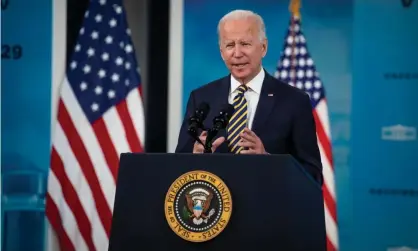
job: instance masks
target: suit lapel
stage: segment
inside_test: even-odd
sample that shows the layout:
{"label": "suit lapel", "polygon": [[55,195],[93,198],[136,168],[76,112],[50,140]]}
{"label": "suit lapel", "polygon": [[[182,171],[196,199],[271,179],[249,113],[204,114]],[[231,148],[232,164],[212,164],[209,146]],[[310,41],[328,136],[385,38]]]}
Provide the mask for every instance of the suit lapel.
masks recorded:
{"label": "suit lapel", "polygon": [[274,106],[277,94],[276,91],[277,89],[274,82],[271,78],[274,78],[265,71],[265,76],[262,87],[254,119],[252,127],[252,131],[253,131],[258,135],[260,134],[262,127],[267,121],[272,110]]}
{"label": "suit lapel", "polygon": [[215,115],[215,116],[219,114],[220,108],[224,105],[228,103],[229,92],[230,88],[230,75],[228,75],[228,76],[221,79],[218,86],[215,91],[213,107],[211,107],[211,109]]}
{"label": "suit lapel", "polygon": [[204,122],[205,127],[208,128],[212,128],[213,124],[213,118],[218,115],[221,108],[224,104],[228,103],[229,86],[229,82],[227,77],[220,79],[216,84],[213,89],[210,90],[207,94],[209,98],[206,100],[201,100],[207,102],[210,104],[210,111],[205,121]]}
{"label": "suit lapel", "polygon": [[[208,116],[206,121],[207,125],[207,127],[212,128],[213,122],[213,118],[218,115],[222,106],[228,103],[229,92],[230,88],[230,75],[228,75],[228,76],[221,79],[216,87],[215,93],[213,93],[213,103],[211,104],[210,111],[211,109],[209,116]],[[217,151],[215,152],[222,153],[226,153],[228,152],[228,148],[227,143],[225,143],[218,147]],[[225,129],[219,131],[215,139],[223,136],[223,137],[227,138],[227,134]]]}

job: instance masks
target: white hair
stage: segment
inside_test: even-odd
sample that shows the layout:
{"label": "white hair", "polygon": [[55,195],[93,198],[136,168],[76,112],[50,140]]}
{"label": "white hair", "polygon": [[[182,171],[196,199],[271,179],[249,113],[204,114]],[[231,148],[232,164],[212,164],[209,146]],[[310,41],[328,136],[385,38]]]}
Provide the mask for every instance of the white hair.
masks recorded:
{"label": "white hair", "polygon": [[236,20],[241,20],[250,18],[254,18],[255,21],[257,25],[259,40],[262,41],[266,39],[266,30],[264,22],[261,16],[251,11],[247,10],[233,10],[225,15],[221,18],[218,24],[217,30],[219,39],[219,44],[221,41],[220,33],[222,25],[227,21]]}

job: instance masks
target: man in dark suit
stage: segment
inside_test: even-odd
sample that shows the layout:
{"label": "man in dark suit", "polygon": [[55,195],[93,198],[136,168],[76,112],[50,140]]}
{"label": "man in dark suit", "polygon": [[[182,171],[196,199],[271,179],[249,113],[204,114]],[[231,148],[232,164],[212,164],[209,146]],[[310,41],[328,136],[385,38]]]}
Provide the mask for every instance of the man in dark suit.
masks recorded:
{"label": "man in dark suit", "polygon": [[[203,153],[203,146],[192,139],[188,133],[188,119],[201,102],[207,102],[211,108],[204,126],[209,129],[212,124],[212,118],[216,116],[223,105],[229,103],[235,107],[235,111],[231,118],[228,127],[220,132],[212,145],[212,150],[217,153],[252,154],[292,154],[318,182],[322,185],[322,166],[317,142],[315,125],[309,96],[300,90],[284,83],[271,76],[262,66],[261,62],[267,51],[267,42],[264,23],[260,16],[250,11],[235,10],[229,13],[221,19],[218,26],[219,42],[221,56],[230,72],[228,76],[221,78],[194,90],[190,94],[176,149],[176,153]],[[200,139],[204,142],[207,134],[204,130],[200,135]]]}

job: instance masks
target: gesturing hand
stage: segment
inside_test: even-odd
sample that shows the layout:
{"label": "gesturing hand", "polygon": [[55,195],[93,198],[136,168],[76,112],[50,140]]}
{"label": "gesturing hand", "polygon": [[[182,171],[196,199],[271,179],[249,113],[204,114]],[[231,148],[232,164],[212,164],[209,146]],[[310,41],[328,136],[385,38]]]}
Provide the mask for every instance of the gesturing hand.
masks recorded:
{"label": "gesturing hand", "polygon": [[245,128],[243,132],[240,135],[241,139],[238,143],[238,146],[243,147],[245,149],[240,151],[240,154],[267,154],[264,148],[264,146],[261,140],[254,132],[247,128]]}
{"label": "gesturing hand", "polygon": [[[218,147],[225,141],[225,137],[221,137],[217,139],[212,143],[212,152],[215,152]],[[193,152],[194,154],[204,153],[204,146],[200,144],[200,143],[196,141],[194,145]],[[202,142],[204,144],[206,143],[207,133],[207,131],[203,131],[199,137],[199,138]]]}

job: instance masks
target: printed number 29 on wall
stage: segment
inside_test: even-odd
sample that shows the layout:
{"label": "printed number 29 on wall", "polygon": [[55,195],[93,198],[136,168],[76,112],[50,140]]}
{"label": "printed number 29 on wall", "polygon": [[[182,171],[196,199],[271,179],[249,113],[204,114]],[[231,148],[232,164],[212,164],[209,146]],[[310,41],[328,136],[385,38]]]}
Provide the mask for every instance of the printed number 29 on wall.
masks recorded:
{"label": "printed number 29 on wall", "polygon": [[3,43],[2,47],[2,51],[1,58],[4,59],[12,59],[16,60],[20,59],[23,55],[23,50],[21,45],[4,45]]}

